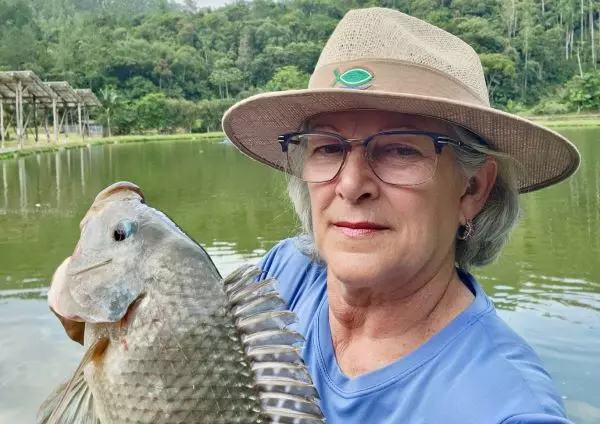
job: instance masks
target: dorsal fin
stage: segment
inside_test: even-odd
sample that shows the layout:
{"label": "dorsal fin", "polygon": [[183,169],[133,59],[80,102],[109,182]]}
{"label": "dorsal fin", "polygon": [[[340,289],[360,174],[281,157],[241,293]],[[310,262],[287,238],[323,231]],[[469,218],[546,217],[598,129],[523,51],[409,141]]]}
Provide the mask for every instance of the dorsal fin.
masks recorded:
{"label": "dorsal fin", "polygon": [[243,334],[242,338],[254,372],[256,385],[260,393],[263,410],[275,423],[306,424],[317,424],[326,422],[318,405],[318,395],[300,355],[301,345],[304,341],[303,336],[287,327],[298,319],[295,314],[287,309],[286,305],[274,288],[276,281],[271,279],[256,282],[256,277],[262,273],[260,269],[246,265],[234,271],[223,281],[226,294],[238,328]]}

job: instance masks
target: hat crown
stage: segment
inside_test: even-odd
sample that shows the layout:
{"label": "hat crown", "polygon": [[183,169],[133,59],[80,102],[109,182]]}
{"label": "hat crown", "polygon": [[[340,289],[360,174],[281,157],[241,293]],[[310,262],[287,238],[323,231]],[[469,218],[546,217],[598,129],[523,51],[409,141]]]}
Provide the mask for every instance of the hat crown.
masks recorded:
{"label": "hat crown", "polygon": [[[319,70],[340,64],[358,62],[365,63],[379,61],[394,62],[426,68],[431,71],[443,74],[468,91],[484,105],[489,105],[489,97],[480,58],[472,47],[458,37],[428,23],[395,10],[383,8],[368,8],[349,11],[338,24],[325,46],[316,65],[313,77],[319,74]],[[317,88],[318,82],[321,78],[311,78],[309,88]],[[402,91],[402,84],[395,85],[397,91]],[[403,74],[399,72],[397,76],[401,79]],[[423,79],[423,84],[427,84],[427,80]]]}

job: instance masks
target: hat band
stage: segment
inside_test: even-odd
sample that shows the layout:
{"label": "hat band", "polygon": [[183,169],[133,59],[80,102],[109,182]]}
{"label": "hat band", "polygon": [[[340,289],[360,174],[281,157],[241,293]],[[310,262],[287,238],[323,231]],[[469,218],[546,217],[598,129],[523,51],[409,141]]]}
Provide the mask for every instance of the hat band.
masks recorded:
{"label": "hat band", "polygon": [[321,66],[313,72],[309,84],[309,89],[334,88],[386,92],[392,95],[397,94],[405,94],[418,95],[456,100],[489,107],[489,97],[476,94],[457,80],[441,72],[422,65],[400,61],[386,60],[369,60],[367,61],[350,61]]}

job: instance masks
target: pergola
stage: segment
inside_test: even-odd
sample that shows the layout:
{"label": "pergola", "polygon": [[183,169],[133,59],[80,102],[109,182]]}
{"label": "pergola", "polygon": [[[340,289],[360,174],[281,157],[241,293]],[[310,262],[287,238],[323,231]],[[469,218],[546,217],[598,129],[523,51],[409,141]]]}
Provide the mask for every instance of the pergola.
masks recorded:
{"label": "pergola", "polygon": [[82,133],[81,121],[81,108],[84,107],[85,117],[85,122],[88,126],[89,131],[89,110],[96,107],[100,107],[103,106],[91,89],[74,89],[81,101],[78,105],[79,125],[79,132]]}
{"label": "pergola", "polygon": [[[0,128],[1,146],[4,147],[6,131],[10,125],[4,126],[5,116],[4,105],[13,105],[15,112],[15,129],[19,147],[22,147],[23,139],[31,114],[33,115],[36,142],[38,141],[37,120],[37,108],[40,104],[45,108],[51,106],[52,110],[54,131],[54,141],[58,144],[58,136],[68,112],[76,108],[78,112],[78,132],[83,139],[84,135],[82,124],[82,108],[86,109],[86,115],[89,108],[97,107],[101,105],[95,95],[89,90],[75,90],[65,81],[42,82],[36,74],[31,71],[11,71],[7,72],[0,72]],[[32,106],[26,118],[24,116],[24,103]],[[63,109],[62,118],[59,118],[59,106]]]}

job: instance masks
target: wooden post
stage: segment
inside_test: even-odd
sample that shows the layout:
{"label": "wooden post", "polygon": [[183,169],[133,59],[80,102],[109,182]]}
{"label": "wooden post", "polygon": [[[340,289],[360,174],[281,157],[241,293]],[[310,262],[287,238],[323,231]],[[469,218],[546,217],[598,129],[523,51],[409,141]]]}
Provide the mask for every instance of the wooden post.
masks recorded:
{"label": "wooden post", "polygon": [[54,138],[54,142],[58,145],[59,127],[58,117],[57,108],[57,101],[55,97],[53,97],[52,104],[53,114],[53,118]]}
{"label": "wooden post", "polygon": [[34,94],[33,99],[33,120],[35,139],[35,143],[37,144],[39,140],[38,137],[38,132],[37,117],[37,113],[36,98]]}
{"label": "wooden post", "polygon": [[[65,123],[65,118],[67,117],[68,109],[64,109],[63,112],[63,114],[59,124],[59,132],[62,131],[63,131],[64,121]],[[66,133],[65,131],[65,143],[66,141]],[[67,120],[67,124],[68,126],[68,122]]]}
{"label": "wooden post", "polygon": [[77,104],[78,116],[78,130],[82,141],[84,141],[84,137],[82,127],[82,116],[81,103],[79,103]]}
{"label": "wooden post", "polygon": [[17,84],[17,91],[16,96],[18,104],[17,111],[18,111],[17,128],[18,141],[19,149],[23,147],[24,130],[23,103],[23,88],[22,81],[19,80]]}
{"label": "wooden post", "polygon": [[90,121],[89,110],[86,106],[85,111],[85,121],[87,128],[87,133],[88,137],[91,137],[90,128]]}
{"label": "wooden post", "polygon": [[48,111],[47,107],[44,107],[44,128],[46,136],[47,144],[50,144],[51,139],[50,136],[48,124]]}

